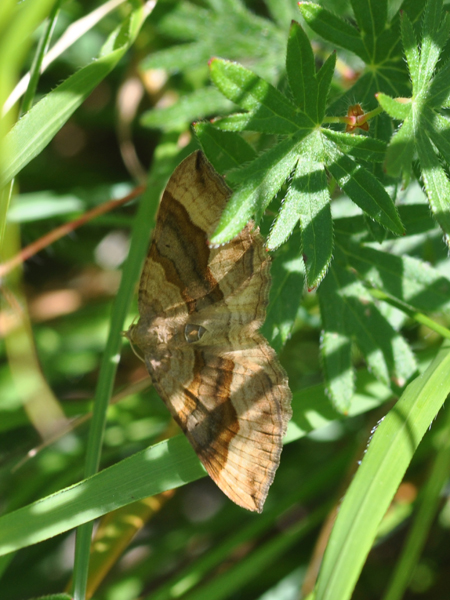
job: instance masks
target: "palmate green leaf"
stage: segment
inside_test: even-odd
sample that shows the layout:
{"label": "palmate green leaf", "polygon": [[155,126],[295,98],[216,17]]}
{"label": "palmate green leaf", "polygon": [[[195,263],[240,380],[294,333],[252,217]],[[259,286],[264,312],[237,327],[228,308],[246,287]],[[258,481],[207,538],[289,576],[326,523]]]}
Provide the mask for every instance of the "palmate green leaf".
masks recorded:
{"label": "palmate green leaf", "polygon": [[388,148],[386,155],[386,168],[388,173],[394,176],[398,176],[402,171],[407,182],[410,179],[411,167],[415,149],[414,140],[414,123],[412,118],[407,118],[402,124],[400,128],[394,135]]}
{"label": "palmate green leaf", "polygon": [[240,232],[252,215],[256,215],[256,222],[258,223],[267,206],[290,175],[298,159],[298,148],[301,141],[308,132],[301,129],[296,135],[287,138],[260,156],[246,167],[234,172],[230,172],[228,179],[232,184],[241,184],[230,199],[222,215],[220,223],[211,239],[211,243],[216,244],[225,243]]}
{"label": "palmate green leaf", "polygon": [[[448,164],[450,164],[450,120],[436,113],[428,113],[428,112],[423,115],[423,121],[424,129],[439,151],[441,155]],[[431,116],[433,116],[433,121],[429,121]]]}
{"label": "palmate green leaf", "polygon": [[367,45],[370,46],[373,39],[382,34],[386,28],[387,20],[387,2],[384,0],[368,0],[364,1],[352,0],[352,6],[356,19],[360,31],[365,33],[365,39],[367,39]]}
{"label": "palmate green leaf", "polygon": [[229,132],[240,132],[245,130],[254,131],[264,131],[266,124],[266,120],[259,120],[251,111],[246,113],[236,113],[225,117],[221,117],[214,120],[214,126],[218,129]]}
{"label": "palmate green leaf", "polygon": [[[300,26],[294,22],[291,27],[286,60],[289,82],[298,107],[294,106],[290,100],[268,83],[240,65],[216,59],[211,62],[211,77],[225,95],[250,112],[231,116],[214,122],[214,126],[226,130],[252,130],[289,135],[251,164],[228,174],[228,181],[237,188],[225,210],[216,232],[211,241],[215,243],[223,243],[237,233],[252,215],[259,221],[266,207],[290,175],[302,154],[302,167],[298,166],[296,178],[290,182],[282,213],[273,228],[267,247],[273,249],[287,239],[300,219],[301,224],[303,253],[307,260],[308,286],[316,287],[326,271],[331,257],[332,243],[332,229],[325,173],[323,167],[321,138],[313,132],[315,123],[322,118],[335,61],[335,56],[330,57],[317,74],[310,43]],[[304,107],[308,115],[300,109]],[[319,90],[322,96],[319,100]]]}
{"label": "palmate green leaf", "polygon": [[319,91],[325,99],[335,57],[328,60],[320,71],[316,73],[313,55],[309,41],[299,25],[294,22],[291,27],[286,60],[289,83],[297,103],[305,112],[296,107],[275,88],[240,65],[216,59],[211,62],[211,76],[216,84],[226,96],[250,112],[245,115],[233,115],[215,122],[215,126],[227,130],[259,130],[268,133],[286,134],[290,136],[249,165],[229,174],[228,181],[237,188],[225,210],[212,242],[221,243],[227,241],[240,230],[251,216],[255,214],[257,223],[264,210],[297,165],[281,210],[269,236],[268,247],[274,249],[288,238],[299,220],[302,232],[302,246],[306,264],[308,286],[312,288],[318,285],[326,272],[331,258],[333,238],[323,152],[325,146],[327,167],[350,196],[371,217],[400,235],[403,229],[393,202],[376,178],[346,155],[349,151],[364,160],[381,160],[386,147],[383,141],[326,131],[323,140],[313,133],[314,121],[323,116],[325,100],[319,97]]}
{"label": "palmate green leaf", "polygon": [[450,61],[447,61],[445,65],[439,70],[431,83],[427,96],[427,104],[432,107],[439,108],[439,107],[448,108],[450,105],[450,88],[449,83],[450,77]]}
{"label": "palmate green leaf", "polygon": [[366,557],[375,539],[378,527],[420,442],[436,416],[450,391],[450,346],[447,341],[427,370],[409,385],[399,400],[378,427],[340,508],[324,557],[315,592],[315,600],[346,600],[350,598]]}
{"label": "palmate green leaf", "polygon": [[327,98],[335,65],[335,54],[330,55],[317,74],[316,72],[315,61],[310,41],[300,25],[293,20],[290,30],[286,58],[286,67],[288,82],[297,106],[308,115],[314,123],[320,124],[324,117]]}
{"label": "palmate green leaf", "polygon": [[[406,205],[400,205],[398,208],[401,219],[405,226],[405,236],[412,236],[432,231],[436,226],[427,204],[408,204]],[[366,220],[363,215],[357,215],[352,217],[343,217],[334,220],[334,225],[335,231],[347,237],[355,236],[362,242],[374,242],[367,230]],[[393,234],[392,232],[386,231],[386,239],[398,239],[398,236]]]}
{"label": "palmate green leaf", "polygon": [[[194,69],[204,65],[213,55],[231,59],[253,58],[253,62],[257,61],[259,72],[271,79],[278,68],[279,57],[285,53],[285,31],[276,26],[271,20],[257,16],[241,2],[209,2],[210,8],[203,8],[196,4],[185,1],[174,4],[161,16],[155,19],[154,24],[158,31],[170,39],[179,39],[182,43],[163,50],[153,52],[141,62],[141,66],[144,70],[152,68],[163,68],[176,72],[187,69]],[[267,53],[267,47],[271,47],[271,52]]]}
{"label": "palmate green leaf", "polygon": [[378,179],[363,167],[341,152],[335,145],[324,139],[325,143],[326,161],[327,168],[340,186],[347,194],[366,214],[385,227],[400,235],[404,234],[404,229],[395,206],[392,200]]}
{"label": "palmate green leaf", "polygon": [[318,114],[318,120],[322,121],[325,114],[326,105],[331,83],[335,68],[336,60],[336,54],[334,51],[327,59],[317,73],[318,91],[318,96],[317,100],[318,108],[317,110]]}
{"label": "palmate green leaf", "polygon": [[[358,22],[359,30],[351,24],[316,4],[305,2],[299,3],[299,7],[308,25],[326,40],[357,55],[368,65],[353,86],[331,104],[327,114],[343,116],[349,106],[357,102],[361,104],[366,112],[377,107],[375,93],[383,92],[393,97],[410,95],[410,88],[406,67],[401,51],[401,46],[398,33],[399,25],[399,13],[394,14],[390,23],[386,16],[387,0],[359,0],[351,4]],[[392,133],[392,122],[384,115],[380,115],[370,123],[371,134],[379,139],[388,140]],[[406,0],[402,5],[402,10],[408,13],[414,22],[418,19],[423,8],[423,4],[415,0]]]}
{"label": "palmate green leaf", "polygon": [[[325,377],[327,393],[337,410],[346,415],[353,404],[355,387],[354,380],[354,370],[352,364],[352,344],[348,336],[340,331],[345,332],[343,306],[336,294],[330,294],[331,290],[328,286],[327,291],[323,291],[325,301],[329,301],[329,307],[322,313],[323,329],[321,340],[321,346],[322,366]],[[336,298],[339,301],[333,302]]]}
{"label": "palmate green leaf", "polygon": [[269,83],[259,77],[255,74],[236,63],[215,58],[210,61],[210,72],[212,81],[224,95],[238,105],[251,112],[250,122],[246,124],[246,129],[268,133],[281,134],[293,134],[302,128],[310,129],[314,124],[305,114],[301,112],[280,92]]}
{"label": "palmate green leaf", "polygon": [[324,276],[331,260],[333,244],[333,230],[327,181],[323,165],[312,150],[313,146],[320,146],[320,133],[311,135],[303,152],[298,161],[281,209],[269,235],[267,242],[267,247],[272,250],[282,244],[291,234],[296,225],[300,220],[301,234],[301,249],[306,269],[308,288],[313,289],[318,285]]}
{"label": "palmate green leaf", "polygon": [[0,182],[1,188],[14,177],[36,156],[42,151],[66,122],[92,91],[116,65],[136,38],[145,17],[145,12],[140,2],[134,2],[135,7],[124,23],[112,34],[106,43],[98,59],[78,71],[49,93],[18,121],[5,138],[3,150],[4,156],[3,164],[4,168]]}
{"label": "palmate green leaf", "polygon": [[450,15],[443,12],[443,4],[442,0],[428,0],[424,12],[420,53],[420,60],[419,75],[417,85],[417,89],[423,89],[431,80],[440,55],[448,38],[450,31]]}
{"label": "palmate green leaf", "polygon": [[348,267],[346,258],[340,246],[336,244],[335,251],[335,258],[328,273],[318,291],[324,330],[326,334],[322,340],[321,350],[327,385],[328,393],[339,410],[347,411],[354,391],[351,382],[351,364],[350,360],[351,340],[355,342],[364,356],[373,374],[386,386],[403,386],[416,371],[415,359],[408,345],[379,311],[371,295]]}
{"label": "palmate green leaf", "polygon": [[[387,153],[386,166],[389,173],[396,176],[402,171],[407,182],[410,177],[412,159],[416,151],[419,158],[424,185],[432,212],[444,232],[446,244],[450,246],[450,182],[435,152],[434,145],[438,148],[444,158],[448,161],[450,157],[450,138],[447,120],[438,114],[440,108],[436,100],[445,101],[450,85],[447,79],[447,91],[443,78],[438,72],[436,85],[433,78],[437,62],[450,34],[450,17],[443,12],[442,0],[429,0],[425,8],[420,49],[414,43],[414,34],[407,16],[403,17],[402,29],[403,43],[413,83],[413,93],[409,104],[396,106],[396,101],[379,94],[379,102],[393,117],[403,119],[403,124],[393,136]],[[447,65],[440,72],[447,73]]]}

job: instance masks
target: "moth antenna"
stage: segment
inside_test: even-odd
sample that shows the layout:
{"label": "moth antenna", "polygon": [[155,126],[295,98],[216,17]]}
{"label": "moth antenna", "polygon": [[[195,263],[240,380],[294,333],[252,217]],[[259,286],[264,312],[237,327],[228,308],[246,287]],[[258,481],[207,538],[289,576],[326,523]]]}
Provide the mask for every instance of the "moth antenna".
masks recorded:
{"label": "moth antenna", "polygon": [[126,338],[127,338],[130,344],[131,348],[133,352],[138,358],[140,360],[145,363],[145,359],[138,353],[132,341],[130,333],[133,328],[134,330],[135,324],[136,319],[137,320],[138,316],[135,316],[128,330],[124,331],[121,332],[121,335]]}
{"label": "moth antenna", "polygon": [[130,343],[131,348],[133,352],[138,358],[140,360],[144,363],[145,363],[145,359],[138,353],[133,343],[130,338],[128,338]]}

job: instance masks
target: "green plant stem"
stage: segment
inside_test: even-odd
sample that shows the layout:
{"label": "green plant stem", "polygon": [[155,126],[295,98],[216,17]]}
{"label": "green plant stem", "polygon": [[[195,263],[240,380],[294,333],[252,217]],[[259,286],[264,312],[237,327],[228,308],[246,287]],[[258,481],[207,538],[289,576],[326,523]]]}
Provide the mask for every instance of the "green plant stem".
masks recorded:
{"label": "green plant stem", "polygon": [[[49,45],[51,37],[58,15],[60,8],[61,0],[57,0],[49,16],[46,28],[38,43],[30,73],[30,80],[24,96],[20,111],[21,116],[27,112],[31,107],[35,94],[40,74],[40,70],[42,62]],[[0,232],[0,240],[4,240],[5,236],[6,220],[6,215],[9,208],[14,187],[14,177],[6,187],[0,192],[0,202],[5,204],[4,212],[5,218],[1,223]]]}
{"label": "green plant stem", "polygon": [[323,123],[329,124],[342,123],[348,125],[361,125],[377,116],[385,111],[381,106],[373,110],[363,114],[359,117],[355,117],[341,116],[340,117],[334,116],[328,116],[323,119]]}
{"label": "green plant stem", "polygon": [[372,296],[377,299],[382,300],[400,310],[419,323],[426,326],[440,335],[445,338],[450,339],[450,330],[439,324],[435,321],[419,311],[415,311],[403,303],[397,300],[377,289],[370,289],[369,291]]}
{"label": "green plant stem", "polygon": [[[121,331],[130,306],[148,244],[149,234],[154,218],[160,194],[174,165],[173,159],[178,155],[178,147],[174,144],[161,144],[158,149],[160,156],[155,156],[146,191],[140,202],[133,226],[129,253],[123,267],[121,283],[113,305],[108,338],[102,360],[96,392],[95,401],[86,454],[85,473],[86,478],[97,472],[100,460],[107,410],[112,391],[123,338]],[[78,528],[76,541],[74,579],[74,600],[84,600],[87,583],[90,552],[89,552],[93,526],[92,520]]]}

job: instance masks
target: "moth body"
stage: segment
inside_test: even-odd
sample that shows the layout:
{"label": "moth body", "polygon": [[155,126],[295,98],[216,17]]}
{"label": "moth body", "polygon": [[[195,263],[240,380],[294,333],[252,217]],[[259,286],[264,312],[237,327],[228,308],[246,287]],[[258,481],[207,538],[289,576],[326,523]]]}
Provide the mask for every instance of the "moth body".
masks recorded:
{"label": "moth body", "polygon": [[264,321],[270,286],[270,261],[258,230],[250,223],[233,240],[214,249],[207,244],[217,226],[231,192],[200,151],[195,152],[183,161],[172,174],[161,200],[155,230],[139,285],[139,322],[131,327],[126,335],[142,352],[154,386],[191,444],[210,476],[230,499],[249,510],[261,512],[280,460],[282,442],[291,414],[291,395],[285,373],[269,343],[258,331]]}

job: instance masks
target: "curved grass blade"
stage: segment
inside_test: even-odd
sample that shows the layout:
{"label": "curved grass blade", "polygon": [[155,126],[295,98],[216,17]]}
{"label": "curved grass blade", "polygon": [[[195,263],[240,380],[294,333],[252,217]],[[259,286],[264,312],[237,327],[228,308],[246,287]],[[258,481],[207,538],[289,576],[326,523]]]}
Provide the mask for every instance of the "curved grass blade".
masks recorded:
{"label": "curved grass blade", "polygon": [[374,435],[360,467],[350,486],[340,510],[328,544],[317,586],[315,600],[346,600],[350,598],[366,557],[375,539],[378,527],[422,438],[438,413],[450,391],[450,342],[445,342],[434,360],[424,373],[415,379],[406,389],[397,403],[382,421]]}

